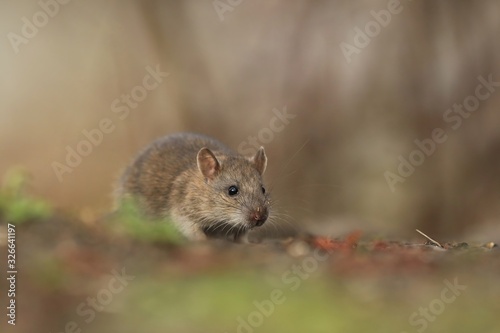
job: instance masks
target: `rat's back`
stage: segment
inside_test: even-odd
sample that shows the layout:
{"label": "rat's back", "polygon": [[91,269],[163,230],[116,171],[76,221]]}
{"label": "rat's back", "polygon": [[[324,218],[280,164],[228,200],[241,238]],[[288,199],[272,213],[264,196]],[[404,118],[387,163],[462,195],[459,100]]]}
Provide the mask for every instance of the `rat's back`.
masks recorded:
{"label": "rat's back", "polygon": [[140,152],[133,162],[128,166],[120,179],[117,190],[118,201],[128,196],[135,198],[148,215],[155,217],[163,216],[162,211],[170,208],[169,197],[174,180],[185,171],[196,169],[196,156],[201,148],[206,147],[213,151],[227,155],[235,155],[233,151],[215,139],[200,134],[188,133],[179,133],[157,139]]}

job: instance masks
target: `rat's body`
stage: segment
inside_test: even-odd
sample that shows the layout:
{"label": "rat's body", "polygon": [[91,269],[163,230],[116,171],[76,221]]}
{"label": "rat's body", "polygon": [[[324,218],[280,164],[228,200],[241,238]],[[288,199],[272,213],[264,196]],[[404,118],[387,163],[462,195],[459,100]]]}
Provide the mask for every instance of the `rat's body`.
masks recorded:
{"label": "rat's body", "polygon": [[262,225],[268,217],[269,200],[262,183],[262,176],[267,164],[267,158],[262,146],[253,158],[243,157],[212,138],[196,134],[182,133],[169,136],[156,140],[140,153],[126,170],[121,178],[117,192],[118,200],[127,197],[133,197],[147,217],[171,219],[180,231],[188,238],[195,240],[204,239],[208,236],[217,236],[232,237],[237,241],[253,227]]}

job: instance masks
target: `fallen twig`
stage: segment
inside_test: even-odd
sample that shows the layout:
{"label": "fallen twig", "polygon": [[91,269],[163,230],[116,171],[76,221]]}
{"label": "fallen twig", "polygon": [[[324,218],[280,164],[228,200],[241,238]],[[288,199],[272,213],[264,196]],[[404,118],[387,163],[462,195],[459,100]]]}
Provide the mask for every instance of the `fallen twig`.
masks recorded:
{"label": "fallen twig", "polygon": [[441,248],[444,248],[441,244],[430,237],[426,235],[426,234],[417,229],[416,230],[416,231],[426,238],[431,242],[437,246]]}

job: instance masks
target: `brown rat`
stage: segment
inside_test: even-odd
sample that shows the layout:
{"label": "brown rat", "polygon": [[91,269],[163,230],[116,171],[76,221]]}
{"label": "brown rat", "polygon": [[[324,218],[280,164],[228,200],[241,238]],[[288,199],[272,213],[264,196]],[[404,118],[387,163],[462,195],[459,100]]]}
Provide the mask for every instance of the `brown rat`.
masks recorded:
{"label": "brown rat", "polygon": [[269,198],[264,187],[262,177],[267,165],[267,157],[262,146],[252,158],[245,157],[235,152],[216,140],[203,135],[188,133],[180,133],[158,139],[144,149],[122,175],[116,194],[118,201],[127,197],[133,197],[143,212],[149,217],[170,219],[187,238],[194,240],[204,239],[208,236],[223,237],[230,237],[239,242],[251,228],[260,226],[267,220],[269,213]]}

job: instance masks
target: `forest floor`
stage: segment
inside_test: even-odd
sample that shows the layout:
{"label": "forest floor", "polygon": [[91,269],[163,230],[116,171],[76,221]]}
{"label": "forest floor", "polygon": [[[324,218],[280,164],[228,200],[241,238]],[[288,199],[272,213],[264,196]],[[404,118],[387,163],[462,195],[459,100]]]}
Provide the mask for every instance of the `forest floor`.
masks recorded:
{"label": "forest floor", "polygon": [[[116,216],[112,220],[88,222],[53,211],[44,203],[22,196],[14,184],[0,193],[0,261],[6,264],[9,252],[15,254],[14,266],[1,265],[4,277],[0,281],[2,317],[0,332],[127,332],[220,333],[283,332],[500,332],[500,283],[500,250],[496,244],[439,243],[422,237],[422,243],[409,243],[400,240],[374,239],[357,230],[334,239],[320,235],[302,235],[285,239],[266,240],[258,244],[235,244],[224,241],[185,242],[171,229],[162,225],[144,223],[134,214]],[[8,323],[12,318],[11,301],[15,301],[15,326]]]}

